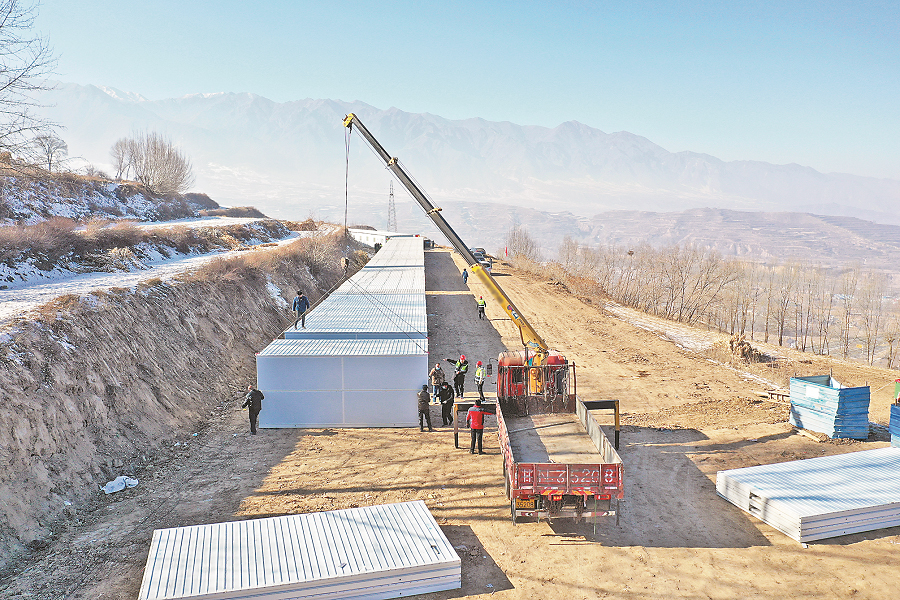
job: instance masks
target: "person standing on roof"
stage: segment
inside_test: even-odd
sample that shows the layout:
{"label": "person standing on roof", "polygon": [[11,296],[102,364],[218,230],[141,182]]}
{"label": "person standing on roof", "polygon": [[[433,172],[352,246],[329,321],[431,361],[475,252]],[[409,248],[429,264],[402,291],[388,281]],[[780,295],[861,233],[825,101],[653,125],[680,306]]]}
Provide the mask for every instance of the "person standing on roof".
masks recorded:
{"label": "person standing on roof", "polygon": [[479,397],[482,403],[485,401],[483,390],[483,386],[486,379],[486,372],[483,366],[481,361],[477,361],[474,379],[479,395]]}
{"label": "person standing on roof", "polygon": [[423,384],[422,389],[417,393],[418,401],[418,409],[419,415],[420,431],[424,431],[424,424],[427,423],[429,432],[433,431],[430,414],[430,398],[427,389],[427,384]]}
{"label": "person standing on roof", "polygon": [[478,314],[479,320],[484,320],[486,315],[485,316],[486,302],[481,295],[479,296],[477,302]]}
{"label": "person standing on roof", "polygon": [[257,426],[258,416],[261,411],[261,402],[264,398],[263,393],[251,385],[248,385],[247,392],[242,408],[249,408],[249,415],[251,434],[255,435],[257,432]]}
{"label": "person standing on roof", "polygon": [[462,272],[462,277],[465,285],[466,284],[467,284],[468,275],[468,271],[464,268]]}
{"label": "person standing on roof", "polygon": [[464,395],[464,386],[465,376],[468,370],[468,362],[466,359],[465,355],[460,355],[459,360],[453,361],[455,360],[447,357],[446,361],[454,365],[454,386],[457,397],[462,398]]}
{"label": "person standing on roof", "polygon": [[437,399],[439,389],[445,381],[445,374],[441,367],[440,363],[436,363],[434,368],[430,371],[429,376],[432,387],[432,394],[435,400]]}
{"label": "person standing on roof", "polygon": [[294,299],[292,308],[295,313],[296,317],[294,328],[295,330],[300,322],[305,329],[305,313],[309,310],[310,304],[308,299],[303,292],[298,290],[297,295]]}
{"label": "person standing on roof", "polygon": [[442,411],[442,426],[449,426],[453,424],[452,412],[454,401],[454,390],[445,380],[441,385],[438,391],[437,396],[441,405]]}
{"label": "person standing on roof", "polygon": [[482,446],[484,423],[484,417],[485,413],[482,407],[482,403],[480,399],[476,399],[473,407],[468,410],[467,415],[466,424],[470,427],[471,435],[470,453],[474,455],[477,441],[478,454],[484,454]]}

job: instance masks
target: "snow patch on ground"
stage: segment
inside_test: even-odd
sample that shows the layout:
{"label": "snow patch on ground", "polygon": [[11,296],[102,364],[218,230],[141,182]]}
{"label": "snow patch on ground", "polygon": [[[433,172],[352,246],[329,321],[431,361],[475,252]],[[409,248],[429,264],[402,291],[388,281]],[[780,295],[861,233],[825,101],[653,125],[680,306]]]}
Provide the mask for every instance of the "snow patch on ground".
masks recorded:
{"label": "snow patch on ground", "polygon": [[[142,263],[145,268],[134,271],[109,273],[99,272],[76,274],[69,272],[64,276],[42,281],[34,280],[22,282],[12,289],[0,290],[0,325],[6,325],[15,318],[25,316],[31,311],[61,296],[70,294],[84,296],[93,291],[114,288],[128,288],[133,289],[141,282],[158,277],[163,282],[171,280],[180,275],[197,269],[215,258],[236,256],[244,252],[236,251],[218,251],[195,255],[176,255]],[[299,238],[298,232],[292,232],[287,236],[276,242],[277,246],[288,244]],[[91,297],[87,296],[82,300],[91,301]],[[304,232],[322,234],[322,232]]]}
{"label": "snow patch on ground", "polygon": [[677,323],[641,312],[621,305],[608,300],[603,306],[608,312],[633,325],[656,334],[663,338],[671,341],[685,350],[696,353],[701,353],[709,349],[722,340],[722,334],[714,332],[705,332],[690,326]]}
{"label": "snow patch on ground", "polygon": [[289,306],[287,301],[282,297],[282,291],[280,288],[270,281],[268,281],[266,285],[267,290],[269,294],[273,299],[276,305],[281,308],[286,308]]}

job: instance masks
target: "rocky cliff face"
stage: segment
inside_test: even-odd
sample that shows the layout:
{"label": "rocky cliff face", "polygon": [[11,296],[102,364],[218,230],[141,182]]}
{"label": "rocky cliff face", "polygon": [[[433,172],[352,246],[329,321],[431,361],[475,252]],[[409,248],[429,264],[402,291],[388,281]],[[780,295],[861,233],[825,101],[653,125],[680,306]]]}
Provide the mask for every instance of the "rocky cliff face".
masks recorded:
{"label": "rocky cliff face", "polygon": [[226,403],[232,403],[255,378],[255,354],[283,330],[291,315],[284,302],[301,285],[314,299],[339,280],[341,249],[336,241],[301,240],[282,249],[252,251],[230,261],[217,261],[188,278],[171,285],[152,280],[132,290],[97,292],[84,297],[66,296],[43,308],[41,317],[0,334],[0,480],[0,568],[20,553],[43,547],[57,529],[82,516],[83,509],[99,498],[98,486],[121,474],[137,476],[178,439],[185,440]]}

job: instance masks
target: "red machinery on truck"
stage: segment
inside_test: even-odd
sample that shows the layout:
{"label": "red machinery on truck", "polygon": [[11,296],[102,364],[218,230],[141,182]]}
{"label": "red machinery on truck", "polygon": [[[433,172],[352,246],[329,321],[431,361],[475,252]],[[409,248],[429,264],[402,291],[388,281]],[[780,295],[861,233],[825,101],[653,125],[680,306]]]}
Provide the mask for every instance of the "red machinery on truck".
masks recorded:
{"label": "red machinery on truck", "polygon": [[[441,215],[441,209],[436,207],[401,166],[397,158],[391,157],[357,117],[351,113],[344,118],[345,127],[359,132],[398,180],[409,192],[468,265],[471,272],[518,327],[524,350],[501,353],[498,358],[498,400],[496,411],[506,487],[513,523],[520,517],[554,518],[561,517],[583,518],[616,515],[613,504],[624,496],[623,465],[617,451],[619,438],[618,401],[582,401],[576,394],[575,365],[549,347],[518,310],[510,299]],[[591,412],[600,409],[612,409],[615,413],[615,445],[611,444]]]}

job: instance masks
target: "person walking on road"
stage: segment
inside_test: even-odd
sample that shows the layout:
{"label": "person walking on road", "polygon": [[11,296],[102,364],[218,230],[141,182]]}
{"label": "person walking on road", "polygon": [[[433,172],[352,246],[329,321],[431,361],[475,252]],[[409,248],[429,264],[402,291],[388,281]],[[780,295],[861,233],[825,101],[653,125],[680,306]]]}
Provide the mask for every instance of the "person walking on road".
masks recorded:
{"label": "person walking on road", "polygon": [[445,380],[441,385],[438,391],[437,396],[440,402],[442,411],[442,426],[449,426],[453,424],[452,412],[454,401],[454,390]]}
{"label": "person walking on road", "polygon": [[434,400],[437,401],[440,386],[445,382],[445,374],[441,367],[440,363],[436,363],[434,368],[430,371],[429,376],[432,387],[432,395]]}
{"label": "person walking on road", "polygon": [[427,389],[427,384],[423,384],[422,388],[418,393],[418,409],[419,415],[420,431],[424,431],[424,424],[427,423],[429,432],[433,431],[430,414],[430,398]]}
{"label": "person walking on road", "polygon": [[465,355],[460,355],[459,360],[453,361],[455,360],[447,357],[446,361],[454,365],[454,386],[457,397],[462,398],[464,397],[464,388],[465,376],[468,370],[468,362],[466,359]]}
{"label": "person walking on road", "polygon": [[257,426],[258,416],[261,410],[261,402],[264,398],[263,393],[251,385],[248,385],[248,390],[241,408],[249,408],[250,431],[253,435],[257,434]]}
{"label": "person walking on road", "polygon": [[467,284],[468,275],[468,271],[464,268],[462,272],[462,277],[465,285],[466,284]]}
{"label": "person walking on road", "polygon": [[296,317],[294,328],[295,330],[299,321],[304,329],[305,327],[305,314],[310,306],[309,300],[302,291],[297,291],[297,295],[294,299],[292,308],[295,313]]}
{"label": "person walking on road", "polygon": [[482,364],[482,361],[477,361],[474,379],[479,395],[480,400],[482,403],[485,402],[485,397],[483,391],[483,386],[485,382],[486,378],[485,369]]}
{"label": "person walking on road", "polygon": [[477,302],[478,314],[479,320],[484,320],[486,317],[485,312],[486,306],[486,302],[481,295],[479,296]]}
{"label": "person walking on road", "polygon": [[466,422],[470,428],[471,434],[470,453],[474,455],[477,442],[478,454],[484,454],[482,446],[484,423],[484,417],[485,413],[482,407],[482,403],[480,399],[476,399],[473,407],[468,410]]}

